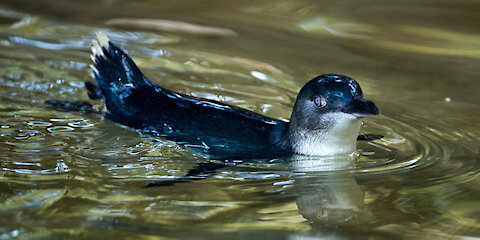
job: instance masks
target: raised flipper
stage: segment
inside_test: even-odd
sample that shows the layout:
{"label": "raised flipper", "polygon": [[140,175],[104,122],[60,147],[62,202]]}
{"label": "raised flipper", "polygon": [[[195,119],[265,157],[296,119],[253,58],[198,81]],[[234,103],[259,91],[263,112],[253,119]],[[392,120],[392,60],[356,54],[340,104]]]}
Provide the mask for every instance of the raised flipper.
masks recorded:
{"label": "raised flipper", "polygon": [[[50,100],[46,100],[45,103],[49,108],[59,111],[66,112],[77,112],[89,114],[100,114],[103,112],[94,107],[90,102],[84,101],[70,101]],[[88,95],[91,100],[103,100],[103,95],[100,88],[91,82],[85,82],[85,86],[88,92]]]}
{"label": "raised flipper", "polygon": [[87,89],[89,98],[92,100],[103,100],[104,98],[103,94],[101,90],[98,86],[93,83],[89,81],[87,81],[86,83],[85,81],[85,86]]}

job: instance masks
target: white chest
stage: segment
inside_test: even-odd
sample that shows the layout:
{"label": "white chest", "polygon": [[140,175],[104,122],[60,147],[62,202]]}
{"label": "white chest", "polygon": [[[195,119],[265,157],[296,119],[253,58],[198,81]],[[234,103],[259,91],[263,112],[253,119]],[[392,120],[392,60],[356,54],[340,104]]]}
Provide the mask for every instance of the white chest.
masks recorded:
{"label": "white chest", "polygon": [[344,153],[350,153],[356,151],[356,144],[358,135],[362,124],[362,120],[354,117],[349,114],[341,113],[333,113],[329,116],[328,127],[315,131],[300,128],[290,135],[290,141],[292,145],[293,151],[299,154],[320,156],[341,154]]}

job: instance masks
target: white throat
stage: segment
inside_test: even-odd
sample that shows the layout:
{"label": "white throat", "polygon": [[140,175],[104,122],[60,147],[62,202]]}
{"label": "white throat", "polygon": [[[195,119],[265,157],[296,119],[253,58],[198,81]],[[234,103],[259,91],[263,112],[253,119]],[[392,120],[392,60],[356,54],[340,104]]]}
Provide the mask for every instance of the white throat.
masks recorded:
{"label": "white throat", "polygon": [[323,128],[316,130],[306,129],[296,125],[294,122],[291,121],[289,139],[292,146],[292,150],[297,154],[318,156],[333,155],[345,153],[350,153],[356,151],[356,144],[358,135],[362,124],[362,120],[350,114],[340,112],[323,114],[320,124],[322,124]]}

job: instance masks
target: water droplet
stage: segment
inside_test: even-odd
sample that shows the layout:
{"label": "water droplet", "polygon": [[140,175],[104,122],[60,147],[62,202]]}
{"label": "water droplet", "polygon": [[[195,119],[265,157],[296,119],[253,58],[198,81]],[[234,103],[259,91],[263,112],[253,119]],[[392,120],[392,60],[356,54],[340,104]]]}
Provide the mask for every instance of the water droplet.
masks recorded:
{"label": "water droplet", "polygon": [[53,127],[47,128],[47,131],[52,132],[61,132],[74,131],[74,128],[67,126],[57,126]]}
{"label": "water droplet", "polygon": [[48,122],[36,121],[31,121],[27,123],[28,126],[39,127],[48,127],[52,125],[52,124]]}
{"label": "water droplet", "polygon": [[94,126],[94,124],[90,123],[86,120],[81,120],[83,121],[79,121],[68,123],[68,126],[78,128],[82,128]]}
{"label": "water droplet", "polygon": [[265,74],[260,72],[254,71],[253,72],[252,70],[251,75],[254,77],[261,80],[267,80],[268,78],[269,77]]}

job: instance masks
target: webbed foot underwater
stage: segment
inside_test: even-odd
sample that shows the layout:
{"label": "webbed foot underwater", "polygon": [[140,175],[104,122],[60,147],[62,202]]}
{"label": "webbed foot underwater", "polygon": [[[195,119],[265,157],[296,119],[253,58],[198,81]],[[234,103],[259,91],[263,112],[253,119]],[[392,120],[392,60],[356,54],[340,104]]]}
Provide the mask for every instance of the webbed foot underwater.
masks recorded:
{"label": "webbed foot underwater", "polygon": [[[308,155],[330,155],[354,152],[363,117],[378,114],[378,108],[373,102],[363,99],[362,89],[355,80],[346,76],[331,74],[320,75],[309,81],[299,92],[289,122],[264,116],[241,108],[216,101],[194,97],[165,89],[149,81],[141,72],[130,57],[103,34],[98,32],[97,40],[93,40],[92,51],[93,75],[99,87],[89,83],[86,86],[92,99],[103,99],[106,107],[105,118],[122,125],[132,128],[145,135],[164,138],[218,157],[227,158],[266,158],[286,156],[297,154]],[[63,106],[59,102],[49,101],[64,108],[73,107],[69,105]]]}

